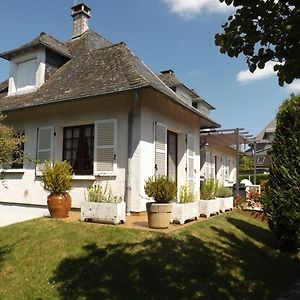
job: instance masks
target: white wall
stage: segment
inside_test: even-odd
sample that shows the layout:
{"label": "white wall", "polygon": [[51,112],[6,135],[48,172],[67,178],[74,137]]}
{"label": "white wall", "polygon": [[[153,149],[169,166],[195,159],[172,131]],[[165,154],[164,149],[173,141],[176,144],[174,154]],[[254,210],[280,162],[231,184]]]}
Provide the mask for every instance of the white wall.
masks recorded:
{"label": "white wall", "polygon": [[[128,110],[130,105],[130,100],[123,97],[110,97],[99,99],[100,98],[87,99],[79,102],[61,103],[39,107],[8,113],[7,122],[18,130],[24,130],[26,138],[25,147],[25,153],[32,159],[36,159],[37,128],[48,126],[55,126],[57,133],[55,137],[55,160],[62,160],[62,128],[68,126],[91,124],[98,120],[116,118],[118,121],[118,139],[117,162],[117,175],[112,177],[105,177],[83,176],[77,177],[74,181],[74,188],[70,193],[72,197],[72,206],[79,208],[82,202],[85,198],[86,187],[92,184],[95,180],[108,181],[114,194],[123,197],[125,196],[125,171],[127,167]],[[4,182],[0,186],[0,202],[22,203],[26,204],[47,205],[47,192],[44,191],[42,186],[40,177],[36,176],[35,167],[35,162],[27,160],[24,165],[24,170],[10,170],[6,173]]]}
{"label": "white wall", "polygon": [[[202,165],[201,172],[201,177],[205,179],[212,178],[216,180],[221,184],[228,186],[232,186],[236,179],[236,156],[235,151],[225,147],[211,145],[204,151],[211,157],[217,157],[217,165],[213,166],[214,162],[214,158],[212,163],[210,159],[206,160]],[[215,167],[218,175],[215,177]]]}
{"label": "white wall", "polygon": [[198,191],[200,182],[200,175],[199,134],[200,122],[199,118],[195,116],[191,113],[179,107],[175,103],[168,102],[153,93],[153,98],[149,99],[148,97],[143,98],[141,110],[141,140],[138,149],[137,148],[138,154],[136,164],[139,159],[140,171],[140,176],[136,177],[135,188],[135,199],[132,199],[132,211],[145,211],[145,203],[149,200],[145,194],[144,189],[145,182],[149,177],[154,175],[155,156],[154,141],[154,123],[159,122],[167,126],[167,129],[177,133],[178,135],[178,167],[177,174],[178,188],[186,183],[187,178],[186,171],[186,144],[185,139],[187,133],[194,135],[195,141],[195,159],[194,166],[196,171],[195,176],[195,190]]}

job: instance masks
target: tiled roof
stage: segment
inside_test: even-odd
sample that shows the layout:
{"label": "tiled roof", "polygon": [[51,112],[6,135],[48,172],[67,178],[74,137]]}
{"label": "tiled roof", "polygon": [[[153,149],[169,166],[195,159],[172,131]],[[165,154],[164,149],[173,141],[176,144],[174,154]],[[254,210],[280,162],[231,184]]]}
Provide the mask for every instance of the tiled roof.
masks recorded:
{"label": "tiled roof", "polygon": [[71,59],[62,66],[35,92],[26,94],[7,97],[0,93],[0,111],[5,111],[63,101],[113,93],[145,87],[151,87],[157,90],[171,98],[178,103],[204,119],[207,127],[218,127],[219,125],[182,100],[153,72],[122,43],[113,45],[97,34],[89,30],[79,38],[67,42],[66,44],[71,55]]}
{"label": "tiled roof", "polygon": [[264,138],[266,131],[267,133],[274,132],[275,132],[276,128],[276,117],[262,130],[256,137],[257,142],[268,142],[266,143],[270,142],[269,140],[265,140]]}
{"label": "tiled roof", "polygon": [[158,76],[168,87],[173,88],[180,87],[184,88],[189,95],[193,98],[193,101],[200,101],[206,104],[209,108],[210,109],[215,109],[215,107],[214,107],[200,96],[194,89],[191,89],[189,88],[185,85],[177,78],[175,74],[172,70],[167,70],[169,71],[165,71],[160,74],[158,74]]}
{"label": "tiled roof", "polygon": [[22,51],[29,48],[33,48],[41,45],[66,57],[71,57],[70,53],[67,46],[53,37],[41,31],[40,35],[28,43],[23,45],[20,47],[0,54],[0,57],[10,60],[13,56]]}

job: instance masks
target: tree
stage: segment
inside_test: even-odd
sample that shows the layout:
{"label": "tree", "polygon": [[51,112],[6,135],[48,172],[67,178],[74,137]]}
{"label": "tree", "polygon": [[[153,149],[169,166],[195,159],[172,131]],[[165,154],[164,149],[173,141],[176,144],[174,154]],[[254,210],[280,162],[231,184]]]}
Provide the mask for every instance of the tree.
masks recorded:
{"label": "tree", "polygon": [[13,128],[3,124],[5,117],[0,112],[0,164],[4,167],[12,163],[17,162],[18,162],[23,159],[23,151],[21,148],[21,146],[24,141],[24,136],[18,134]]}
{"label": "tree", "polygon": [[290,83],[295,79],[300,77],[300,0],[219,0],[220,2],[224,2],[228,5],[233,4],[237,9],[234,15],[230,16],[227,22],[222,26],[224,32],[215,36],[215,44],[220,47],[220,52],[225,53],[231,57],[238,57],[240,53],[245,55],[249,70],[253,73],[258,68],[263,69],[268,61],[275,61],[274,71],[278,71],[277,73],[279,85],[283,86],[284,82]]}
{"label": "tree", "polygon": [[281,249],[290,252],[298,252],[300,245],[300,154],[300,95],[296,96],[292,95],[291,98],[286,100],[281,106],[276,118],[277,124],[271,154],[271,160],[269,182],[269,187],[267,191],[266,197],[263,198],[264,202],[264,209],[267,214],[270,227],[280,242]]}
{"label": "tree", "polygon": [[243,155],[240,160],[240,169],[241,171],[245,171],[252,170],[253,166],[252,161],[250,157],[246,155]]}

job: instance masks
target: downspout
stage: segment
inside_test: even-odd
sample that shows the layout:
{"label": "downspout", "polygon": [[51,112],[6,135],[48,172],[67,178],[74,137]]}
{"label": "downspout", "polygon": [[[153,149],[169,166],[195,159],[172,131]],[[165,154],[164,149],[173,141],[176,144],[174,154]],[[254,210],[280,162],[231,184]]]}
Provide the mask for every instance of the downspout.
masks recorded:
{"label": "downspout", "polygon": [[132,151],[133,129],[133,117],[134,111],[139,101],[139,94],[138,90],[134,90],[132,105],[129,111],[128,116],[128,136],[127,151],[128,155],[127,160],[127,169],[125,175],[125,195],[126,209],[126,213],[129,214],[131,210],[131,197],[132,175],[132,155],[133,155]]}

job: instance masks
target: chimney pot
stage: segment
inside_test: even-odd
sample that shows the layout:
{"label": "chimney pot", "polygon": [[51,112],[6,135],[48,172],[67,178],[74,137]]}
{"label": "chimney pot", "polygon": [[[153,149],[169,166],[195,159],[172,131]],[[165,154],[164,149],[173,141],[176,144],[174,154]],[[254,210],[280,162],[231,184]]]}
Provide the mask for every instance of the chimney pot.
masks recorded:
{"label": "chimney pot", "polygon": [[91,16],[91,10],[88,6],[83,3],[76,5],[71,8],[72,9],[73,25],[73,32],[72,39],[76,38],[80,36],[89,29],[88,24],[88,20]]}

